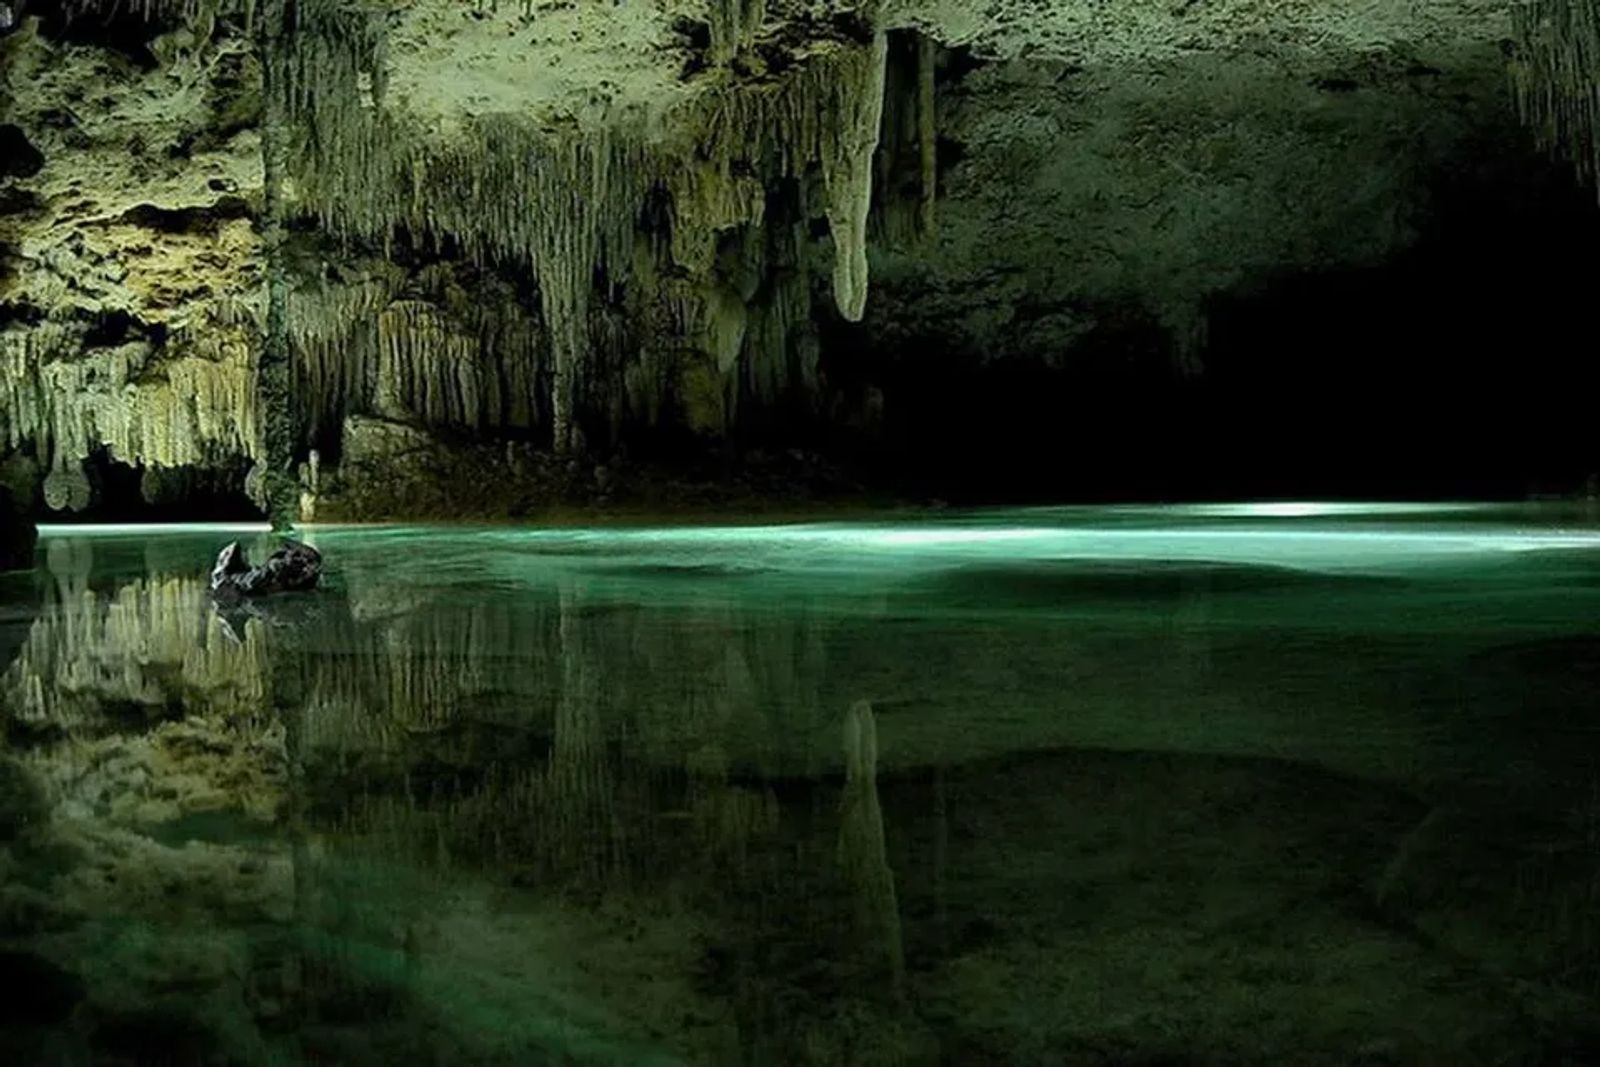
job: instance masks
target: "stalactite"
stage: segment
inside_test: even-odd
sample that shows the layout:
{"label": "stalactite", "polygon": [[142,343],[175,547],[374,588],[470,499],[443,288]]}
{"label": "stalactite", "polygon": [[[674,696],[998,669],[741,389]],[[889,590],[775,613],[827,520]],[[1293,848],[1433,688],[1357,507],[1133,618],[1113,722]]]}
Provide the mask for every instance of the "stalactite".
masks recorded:
{"label": "stalactite", "polygon": [[[582,451],[588,433],[615,436],[627,417],[653,422],[683,408],[691,391],[707,432],[727,430],[745,399],[760,407],[818,388],[815,347],[803,342],[813,317],[807,205],[764,238],[768,198],[785,183],[816,187],[811,197],[833,232],[833,297],[844,319],[863,316],[868,288],[867,238],[890,51],[872,3],[860,9],[855,27],[790,47],[789,63],[770,73],[730,61],[662,111],[610,113],[575,122],[500,114],[469,116],[448,131],[425,129],[385,100],[387,12],[364,0],[298,0],[271,59],[269,97],[283,116],[283,211],[316,220],[330,237],[389,254],[397,243],[459,256],[474,268],[530,277],[534,284],[466,310],[384,275],[343,287],[295,277],[277,302],[294,360],[286,391],[298,394],[299,447],[331,435],[348,414],[373,414],[477,432],[544,433],[558,451]],[[768,0],[710,0],[714,56],[728,61],[751,48],[768,16]],[[930,218],[933,197],[931,111],[932,51],[928,49],[912,91],[923,137],[920,217]],[[240,0],[147,0],[165,16],[203,18],[225,12],[257,23],[277,7]],[[641,242],[642,216],[660,198],[664,240]],[[248,403],[248,429],[258,436],[271,430],[259,403]],[[746,261],[731,273],[721,260],[732,238]],[[241,451],[260,460],[265,444],[252,438]],[[254,325],[273,337],[275,312]]]}
{"label": "stalactite", "polygon": [[710,30],[712,58],[718,62],[726,62],[736,57],[750,46],[765,20],[768,4],[767,0],[711,0],[708,19]]}
{"label": "stalactite", "polygon": [[912,249],[934,232],[937,191],[937,117],[936,80],[937,48],[929,38],[913,30],[895,30],[889,34],[881,133],[876,154],[872,212],[870,218],[872,242],[881,248]]}
{"label": "stalactite", "polygon": [[917,40],[917,99],[918,141],[921,182],[918,222],[922,234],[932,234],[936,228],[937,178],[937,109],[935,74],[935,45],[931,38],[919,34]]}
{"label": "stalactite", "polygon": [[[711,271],[721,233],[761,222],[768,183],[822,169],[826,212],[836,236],[835,289],[842,314],[858,319],[866,298],[866,218],[871,205],[872,161],[882,109],[887,45],[881,33],[868,45],[842,40],[819,41],[782,77],[753,81],[731,78],[690,98],[665,117],[614,116],[590,127],[544,127],[502,114],[471,119],[451,135],[432,140],[382,108],[355,104],[363,72],[381,70],[381,33],[343,20],[327,21],[296,46],[297,109],[308,129],[293,165],[303,206],[336,236],[383,245],[397,230],[458,248],[476,266],[525,265],[535,277],[548,354],[547,385],[551,441],[558,450],[580,450],[588,417],[615,423],[622,409],[656,406],[630,394],[661,376],[636,372],[639,346],[617,327],[611,302],[637,278],[639,215],[655,189],[668,194],[671,241],[667,251],[677,268],[702,277]],[[698,291],[664,290],[687,340],[724,367],[742,350],[749,310],[734,307],[727,291],[711,284]],[[759,25],[760,6],[731,5],[746,25]]]}
{"label": "stalactite", "polygon": [[471,293],[443,265],[411,276],[376,263],[372,273],[350,284],[304,285],[292,296],[290,319],[300,393],[315,405],[307,413],[312,433],[331,429],[348,413],[369,413],[437,428],[487,432],[526,431],[541,423],[539,385],[547,361],[541,320],[522,306],[508,287],[487,274],[470,280]]}
{"label": "stalactite", "polygon": [[81,463],[58,454],[52,468],[45,478],[42,487],[45,503],[48,508],[55,511],[77,512],[86,509],[92,503],[92,493],[90,483]]}
{"label": "stalactite", "polygon": [[190,23],[208,24],[223,16],[240,16],[251,19],[260,0],[61,0],[59,6],[67,16],[73,18],[102,16],[119,12],[130,12],[149,21],[160,19]]}
{"label": "stalactite", "polygon": [[1514,90],[1519,110],[1546,148],[1563,151],[1572,161],[1585,181],[1600,179],[1600,3],[1595,0],[1527,0],[1512,7],[1514,34],[1520,46],[1512,68]]}
{"label": "stalactite", "polygon": [[373,394],[373,375],[376,362],[376,322],[401,286],[404,277],[399,270],[378,271],[349,283],[311,283],[305,280],[291,291],[287,316],[293,353],[297,395],[305,399],[302,410],[303,431],[312,439],[335,431],[348,411],[361,410]]}
{"label": "stalactite", "polygon": [[850,97],[837,125],[830,125],[825,132],[821,162],[827,193],[827,212],[835,243],[833,275],[835,300],[844,319],[858,322],[864,315],[868,284],[867,223],[872,201],[873,156],[877,146],[881,124],[887,49],[887,36],[881,30],[875,35],[864,74],[864,81]]}
{"label": "stalactite", "polygon": [[492,384],[476,361],[481,348],[476,339],[457,333],[434,305],[415,300],[397,302],[386,309],[378,319],[379,359],[376,382],[376,404],[379,414],[402,419],[414,412],[430,423],[482,428]]}
{"label": "stalactite", "polygon": [[124,463],[162,466],[208,466],[227,456],[253,455],[256,444],[256,407],[251,383],[253,340],[236,307],[218,306],[207,317],[173,334],[159,352],[139,344],[110,348],[86,348],[84,324],[47,321],[26,329],[0,332],[0,440],[13,449],[31,440],[59,471],[103,447]]}

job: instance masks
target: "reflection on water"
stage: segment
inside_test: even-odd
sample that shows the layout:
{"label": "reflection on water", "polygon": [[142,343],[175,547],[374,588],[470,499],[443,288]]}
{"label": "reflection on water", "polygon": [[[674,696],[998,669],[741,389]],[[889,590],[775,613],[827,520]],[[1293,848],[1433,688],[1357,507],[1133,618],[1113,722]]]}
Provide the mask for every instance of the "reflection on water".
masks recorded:
{"label": "reflection on water", "polygon": [[203,576],[226,531],[50,533],[37,573],[0,577],[0,695],[9,754],[0,759],[0,979],[33,991],[7,1012],[0,1051],[14,1062],[789,1062],[1474,1061],[1585,1056],[1600,987],[1600,775],[1594,717],[1600,686],[1600,541],[1591,525],[1537,514],[1294,508],[1044,510],[894,524],[612,531],[329,529],[312,536],[331,564],[328,588],[223,617],[208,601]]}

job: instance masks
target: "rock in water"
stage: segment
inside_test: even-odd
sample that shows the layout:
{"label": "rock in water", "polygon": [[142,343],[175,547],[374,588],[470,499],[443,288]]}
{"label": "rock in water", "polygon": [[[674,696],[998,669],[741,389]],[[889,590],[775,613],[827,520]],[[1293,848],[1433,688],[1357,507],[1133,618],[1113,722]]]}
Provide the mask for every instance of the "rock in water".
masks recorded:
{"label": "rock in water", "polygon": [[319,583],[322,567],[321,555],[310,546],[296,541],[286,541],[262,565],[251,567],[244,550],[238,542],[231,542],[220,552],[210,576],[210,587],[214,596],[225,599],[270,595],[276,593],[311,590]]}

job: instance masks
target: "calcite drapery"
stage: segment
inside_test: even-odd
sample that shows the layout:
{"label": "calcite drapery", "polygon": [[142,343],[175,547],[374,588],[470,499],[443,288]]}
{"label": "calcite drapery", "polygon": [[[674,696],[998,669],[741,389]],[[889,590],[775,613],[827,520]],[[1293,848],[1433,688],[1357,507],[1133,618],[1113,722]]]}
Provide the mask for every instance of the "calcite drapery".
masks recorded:
{"label": "calcite drapery", "polygon": [[[705,353],[728,379],[739,359],[771,358],[755,348],[788,340],[747,328],[752,292],[736,293],[717,279],[716,249],[741,228],[761,228],[772,186],[821,174],[825,214],[834,238],[834,288],[839,312],[859,319],[867,296],[866,219],[872,205],[873,158],[882,113],[887,49],[884,33],[813,41],[782,74],[749,79],[721,67],[664,111],[626,110],[581,122],[540,122],[502,112],[470,116],[449,132],[424,131],[382,99],[382,30],[341,8],[326,18],[305,20],[293,47],[294,105],[307,131],[294,164],[302,207],[335,236],[385,248],[397,232],[439,247],[451,246],[480,267],[527,269],[536,280],[548,363],[511,375],[523,384],[547,383],[552,441],[559,450],[581,446],[584,421],[612,420],[623,402],[656,410],[660,405],[637,395],[653,377],[631,371],[650,362],[650,349],[685,345]],[[669,240],[652,242],[640,226],[652,203],[664,200]],[[628,322],[669,326],[678,338],[640,341]],[[737,21],[746,37],[760,25],[761,5],[739,4]],[[797,291],[790,287],[777,298],[779,319],[793,322]],[[418,380],[435,378],[441,360],[436,361]],[[769,264],[756,263],[754,276],[770,276]]]}

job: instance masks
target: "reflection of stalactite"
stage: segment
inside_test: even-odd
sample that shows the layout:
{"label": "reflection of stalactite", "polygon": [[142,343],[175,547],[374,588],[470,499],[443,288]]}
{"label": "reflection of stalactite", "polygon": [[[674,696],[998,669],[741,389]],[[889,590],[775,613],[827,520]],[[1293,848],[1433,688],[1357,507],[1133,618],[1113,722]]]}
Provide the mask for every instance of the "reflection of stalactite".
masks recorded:
{"label": "reflection of stalactite", "polygon": [[933,891],[935,906],[934,925],[941,951],[947,953],[950,949],[950,930],[947,903],[946,877],[949,865],[949,840],[950,812],[943,766],[936,764],[934,770],[933,795],[934,809],[933,814],[935,833],[932,861],[933,869]]}
{"label": "reflection of stalactite", "polygon": [[365,622],[352,618],[324,620],[322,640],[339,649],[339,656],[310,656],[302,668],[311,675],[306,688],[306,741],[308,749],[332,753],[393,752],[459,724],[485,699],[498,694],[536,695],[543,687],[540,658],[533,656],[545,616],[536,610],[515,611],[502,604],[461,607],[433,605]]}
{"label": "reflection of stalactite", "polygon": [[859,700],[847,711],[844,729],[846,780],[841,805],[841,824],[838,851],[841,864],[857,895],[857,919],[863,935],[871,937],[883,946],[887,966],[897,996],[902,991],[904,975],[903,939],[893,872],[888,863],[882,813],[877,794],[877,733],[874,713],[869,702]]}
{"label": "reflection of stalactite", "polygon": [[[770,788],[752,789],[730,785],[731,769],[726,742],[742,723],[755,715],[761,695],[741,652],[731,645],[725,648],[722,664],[702,690],[687,693],[686,719],[694,736],[703,740],[684,755],[689,778],[686,798],[699,841],[711,854],[724,857],[736,870],[744,868],[750,844],[772,833],[778,827],[779,805]],[[752,724],[763,733],[762,723]]]}
{"label": "reflection of stalactite", "polygon": [[[69,734],[103,729],[108,714],[123,714],[129,705],[157,712],[180,700],[188,714],[256,716],[265,705],[266,648],[260,627],[248,627],[243,643],[232,640],[216,625],[202,581],[174,578],[125,584],[108,598],[86,589],[71,589],[35,623],[21,654],[0,683],[16,721],[33,729],[53,729]],[[57,545],[51,544],[51,561],[57,558]]]}
{"label": "reflection of stalactite", "polygon": [[1203,572],[1183,578],[1181,595],[1174,620],[1176,645],[1180,662],[1173,665],[1191,676],[1195,684],[1199,684],[1211,672],[1213,631],[1212,612],[1213,599],[1210,573]]}
{"label": "reflection of stalactite", "polygon": [[762,770],[771,774],[816,773],[822,769],[812,762],[800,768],[787,765],[783,754],[799,749],[815,760],[816,749],[807,743],[822,716],[818,688],[826,668],[822,626],[816,614],[796,607],[794,618],[779,625],[764,624],[747,635],[748,660],[752,667],[753,687],[766,714],[757,734],[765,749]]}
{"label": "reflection of stalactite", "polygon": [[559,635],[561,686],[557,701],[547,783],[547,809],[539,813],[540,832],[550,832],[568,870],[579,870],[598,880],[619,866],[627,845],[614,811],[615,785],[606,752],[600,679],[604,677],[593,661],[579,595],[574,587],[564,584],[560,591]]}

